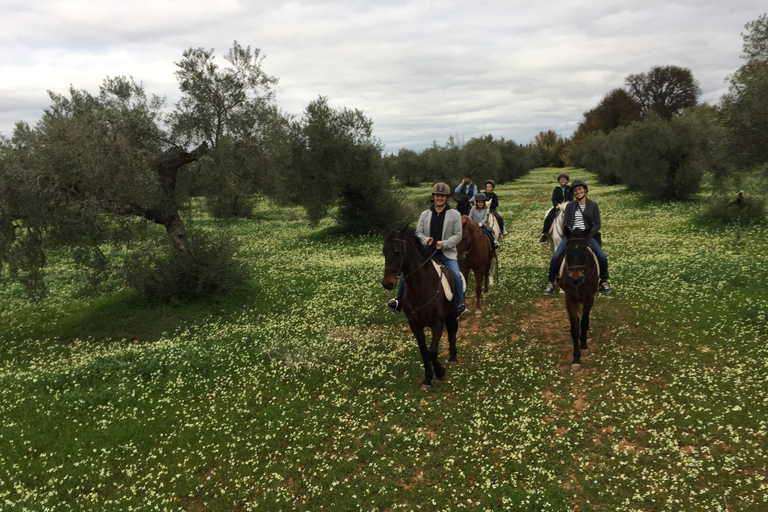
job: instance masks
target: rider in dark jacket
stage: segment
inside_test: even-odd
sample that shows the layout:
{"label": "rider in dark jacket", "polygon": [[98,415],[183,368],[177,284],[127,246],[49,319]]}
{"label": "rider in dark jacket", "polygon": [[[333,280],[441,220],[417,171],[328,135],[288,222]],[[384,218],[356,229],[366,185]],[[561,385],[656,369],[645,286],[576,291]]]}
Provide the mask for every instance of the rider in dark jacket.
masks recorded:
{"label": "rider in dark jacket", "polygon": [[574,237],[582,237],[587,239],[590,246],[597,256],[600,269],[600,291],[607,293],[611,291],[609,283],[608,263],[607,258],[600,245],[600,237],[601,219],[598,204],[586,197],[588,190],[587,184],[582,180],[576,179],[571,186],[575,199],[566,206],[563,223],[566,238],[562,240],[552,256],[549,268],[548,283],[544,293],[548,295],[554,291],[554,281],[557,271],[557,263],[566,246],[567,238]]}
{"label": "rider in dark jacket", "polygon": [[568,187],[569,176],[566,172],[561,172],[557,179],[560,184],[553,189],[552,198],[553,207],[550,211],[545,220],[542,237],[540,238],[540,242],[547,242],[547,235],[562,203],[572,201],[573,197],[572,187]]}
{"label": "rider in dark jacket", "polygon": [[495,183],[492,179],[485,182],[485,193],[487,197],[489,210],[495,217],[499,224],[502,235],[507,237],[508,233],[505,227],[503,218],[497,211],[499,203],[497,195],[494,191],[495,187]]}

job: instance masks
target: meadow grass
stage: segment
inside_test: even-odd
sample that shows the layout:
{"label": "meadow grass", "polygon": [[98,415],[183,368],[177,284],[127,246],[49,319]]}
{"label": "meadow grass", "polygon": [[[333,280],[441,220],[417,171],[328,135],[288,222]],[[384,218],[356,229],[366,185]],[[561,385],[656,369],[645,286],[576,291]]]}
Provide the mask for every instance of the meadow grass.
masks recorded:
{"label": "meadow grass", "polygon": [[[569,170],[573,178],[585,178],[602,211],[604,248],[609,258],[614,292],[595,301],[590,339],[592,355],[582,360],[584,371],[571,374],[568,324],[561,298],[542,296],[549,253],[537,239],[557,171],[545,168],[496,189],[510,235],[504,240],[497,277],[482,318],[461,323],[458,341],[460,365],[427,393],[419,390],[424,368],[404,317],[386,312],[382,305],[393,295],[382,288],[381,238],[340,236],[332,219],[310,227],[301,210],[261,202],[253,219],[227,223],[242,245],[240,257],[252,267],[252,283],[218,303],[147,307],[126,289],[96,301],[77,295],[78,274],[62,259],[50,273],[51,293],[42,303],[28,304],[23,291],[3,276],[0,289],[0,510],[539,510],[543,511],[764,510],[768,508],[768,354],[766,330],[768,250],[765,227],[729,227],[702,220],[704,194],[687,203],[645,202],[621,186],[601,186],[584,170]],[[408,200],[426,208],[429,186],[403,191]],[[221,229],[217,223],[198,212],[197,227]]]}

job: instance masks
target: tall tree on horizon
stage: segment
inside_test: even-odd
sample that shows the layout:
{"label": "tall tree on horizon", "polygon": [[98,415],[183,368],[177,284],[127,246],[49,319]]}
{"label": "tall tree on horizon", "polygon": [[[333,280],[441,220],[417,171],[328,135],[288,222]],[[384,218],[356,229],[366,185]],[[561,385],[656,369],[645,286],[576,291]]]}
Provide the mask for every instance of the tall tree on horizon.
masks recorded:
{"label": "tall tree on horizon", "polygon": [[640,105],[643,116],[649,111],[654,111],[664,119],[669,120],[673,115],[681,112],[685,108],[695,106],[701,93],[700,85],[694,78],[690,69],[672,65],[656,66],[647,72],[628,75],[624,80],[629,93]]}

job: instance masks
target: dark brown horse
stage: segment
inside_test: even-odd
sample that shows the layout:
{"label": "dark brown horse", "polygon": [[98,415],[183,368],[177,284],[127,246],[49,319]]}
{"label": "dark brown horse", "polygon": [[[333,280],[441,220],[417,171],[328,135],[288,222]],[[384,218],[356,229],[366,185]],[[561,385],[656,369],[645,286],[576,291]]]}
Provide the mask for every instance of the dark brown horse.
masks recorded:
{"label": "dark brown horse", "polygon": [[[567,240],[564,252],[565,264],[559,282],[561,288],[565,293],[565,302],[570,322],[570,329],[574,350],[573,360],[571,368],[574,371],[581,371],[580,359],[581,355],[588,355],[589,351],[586,340],[589,327],[589,314],[594,302],[594,297],[597,290],[599,277],[598,267],[593,254],[589,249],[588,240],[583,238],[573,238]],[[582,308],[581,319],[579,317],[579,308],[580,304]]]}
{"label": "dark brown horse", "polygon": [[488,293],[489,280],[492,280],[495,264],[496,254],[488,237],[480,227],[467,216],[462,215],[462,238],[457,247],[461,271],[468,283],[469,272],[470,268],[474,273],[476,285],[476,303],[475,316],[481,316],[481,300],[483,292],[483,284],[485,294]]}
{"label": "dark brown horse", "polygon": [[[441,280],[432,263],[429,254],[415,235],[410,234],[404,229],[397,231],[387,231],[384,242],[383,251],[385,259],[385,268],[382,284],[387,290],[392,290],[396,283],[398,276],[402,275],[405,285],[402,297],[402,309],[405,313],[411,330],[417,340],[425,371],[422,389],[431,388],[433,376],[443,379],[447,371],[438,360],[438,348],[444,326],[447,327],[449,342],[449,366],[457,364],[456,336],[458,328],[455,308],[445,296]],[[432,335],[431,344],[427,348],[424,329],[430,327]],[[450,276],[451,272],[447,268],[442,271]]]}

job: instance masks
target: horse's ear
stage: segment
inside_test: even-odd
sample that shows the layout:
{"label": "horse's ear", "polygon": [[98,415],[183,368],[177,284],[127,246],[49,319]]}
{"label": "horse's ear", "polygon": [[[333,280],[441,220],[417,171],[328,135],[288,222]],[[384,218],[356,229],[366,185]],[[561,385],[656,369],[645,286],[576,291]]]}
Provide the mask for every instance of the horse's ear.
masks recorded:
{"label": "horse's ear", "polygon": [[403,232],[407,232],[408,226],[409,228],[409,223],[406,223],[400,231]]}

